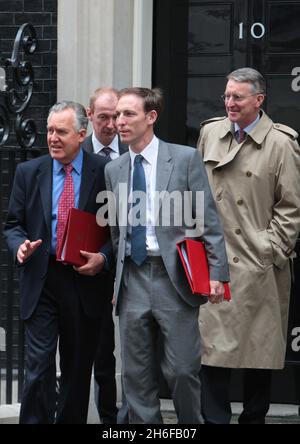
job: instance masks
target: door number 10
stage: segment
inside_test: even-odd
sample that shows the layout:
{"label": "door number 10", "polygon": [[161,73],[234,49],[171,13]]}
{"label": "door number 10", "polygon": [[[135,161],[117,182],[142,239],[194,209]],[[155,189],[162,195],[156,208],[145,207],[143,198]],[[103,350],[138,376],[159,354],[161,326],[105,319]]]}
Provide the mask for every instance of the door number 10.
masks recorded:
{"label": "door number 10", "polygon": [[[258,39],[262,38],[265,34],[265,27],[262,23],[256,22],[251,27],[250,31],[253,38]],[[244,37],[244,24],[242,21],[239,25],[239,39],[243,39]]]}

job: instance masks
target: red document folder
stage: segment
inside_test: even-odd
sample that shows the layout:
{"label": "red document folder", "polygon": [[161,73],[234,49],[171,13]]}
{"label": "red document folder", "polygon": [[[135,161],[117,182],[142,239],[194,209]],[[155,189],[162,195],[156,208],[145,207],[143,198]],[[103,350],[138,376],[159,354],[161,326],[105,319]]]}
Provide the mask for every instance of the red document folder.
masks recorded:
{"label": "red document folder", "polygon": [[[208,296],[210,295],[210,286],[209,269],[204,244],[200,241],[187,238],[177,243],[177,249],[182,263],[191,289],[193,294],[198,294]],[[231,300],[230,289],[228,283],[224,283],[225,294],[224,297],[225,300]]]}
{"label": "red document folder", "polygon": [[109,230],[108,226],[103,227],[98,225],[96,221],[96,215],[74,208],[69,211],[67,222],[63,236],[62,244],[59,252],[58,253],[59,260],[72,265],[81,266],[85,264],[86,260],[80,253],[81,250],[93,253],[98,252],[102,246],[106,243],[109,237]]}

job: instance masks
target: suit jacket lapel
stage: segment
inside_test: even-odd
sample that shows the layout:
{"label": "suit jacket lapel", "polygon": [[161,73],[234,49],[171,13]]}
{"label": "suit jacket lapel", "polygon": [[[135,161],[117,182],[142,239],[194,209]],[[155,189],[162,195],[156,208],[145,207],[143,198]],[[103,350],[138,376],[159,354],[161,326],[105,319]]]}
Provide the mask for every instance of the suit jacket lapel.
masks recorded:
{"label": "suit jacket lapel", "polygon": [[[129,153],[122,155],[122,161],[119,166],[119,173],[116,182],[113,184],[114,188],[114,192],[116,197],[118,220],[123,221],[122,225],[124,225],[125,220],[127,227],[129,206],[128,199],[130,188],[130,157]],[[119,192],[120,190],[120,186],[125,187],[122,190],[122,196]],[[126,219],[123,218],[126,217]]]}
{"label": "suit jacket lapel", "polygon": [[37,180],[39,187],[43,210],[47,228],[51,235],[51,228],[52,206],[52,185],[53,177],[52,179],[53,164],[51,156],[47,156],[41,165],[37,174]]}
{"label": "suit jacket lapel", "polygon": [[128,145],[125,144],[121,142],[119,135],[118,137],[119,153],[121,155],[128,151]]}
{"label": "suit jacket lapel", "polygon": [[159,141],[159,145],[157,162],[156,185],[156,191],[162,192],[167,190],[171,175],[172,171],[174,167],[172,162],[172,158],[169,152],[168,144],[160,140]]}
{"label": "suit jacket lapel", "polygon": [[83,151],[83,158],[82,173],[80,189],[79,204],[79,209],[84,210],[95,180],[96,176],[96,169],[92,158],[87,153]]}
{"label": "suit jacket lapel", "polygon": [[82,146],[87,152],[93,153],[95,151],[93,151],[92,134],[87,137],[86,138],[83,143]]}

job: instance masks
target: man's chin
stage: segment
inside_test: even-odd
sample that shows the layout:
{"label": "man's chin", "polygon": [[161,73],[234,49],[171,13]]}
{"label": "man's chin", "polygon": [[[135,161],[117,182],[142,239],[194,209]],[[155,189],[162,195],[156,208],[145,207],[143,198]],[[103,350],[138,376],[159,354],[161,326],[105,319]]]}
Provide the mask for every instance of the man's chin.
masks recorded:
{"label": "man's chin", "polygon": [[62,163],[63,163],[64,159],[64,153],[60,150],[51,150],[50,153],[50,157],[51,155],[52,159],[56,160]]}
{"label": "man's chin", "polygon": [[121,134],[119,135],[120,137],[121,142],[128,144],[130,144],[130,140],[128,139],[130,139],[128,135],[126,134]]}
{"label": "man's chin", "polygon": [[231,122],[238,122],[239,118],[239,114],[234,112],[230,113],[232,112],[228,112],[228,117]]}

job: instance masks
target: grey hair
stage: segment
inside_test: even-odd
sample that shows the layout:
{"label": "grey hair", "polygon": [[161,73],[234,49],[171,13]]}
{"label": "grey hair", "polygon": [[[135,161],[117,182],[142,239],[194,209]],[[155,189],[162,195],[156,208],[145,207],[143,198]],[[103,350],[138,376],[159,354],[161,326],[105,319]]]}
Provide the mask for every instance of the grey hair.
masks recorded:
{"label": "grey hair", "polygon": [[232,72],[227,76],[227,80],[233,80],[237,82],[241,82],[249,83],[252,87],[253,93],[261,93],[265,95],[266,93],[266,82],[263,76],[258,71],[254,69],[249,67],[244,67],[246,68],[241,68],[236,70]]}
{"label": "grey hair", "polygon": [[62,101],[55,104],[50,108],[47,120],[47,125],[49,122],[50,117],[53,113],[57,113],[65,110],[70,109],[74,110],[75,114],[75,129],[78,133],[81,129],[87,129],[88,125],[88,119],[86,111],[84,107],[84,106],[79,103],[71,101]]}

